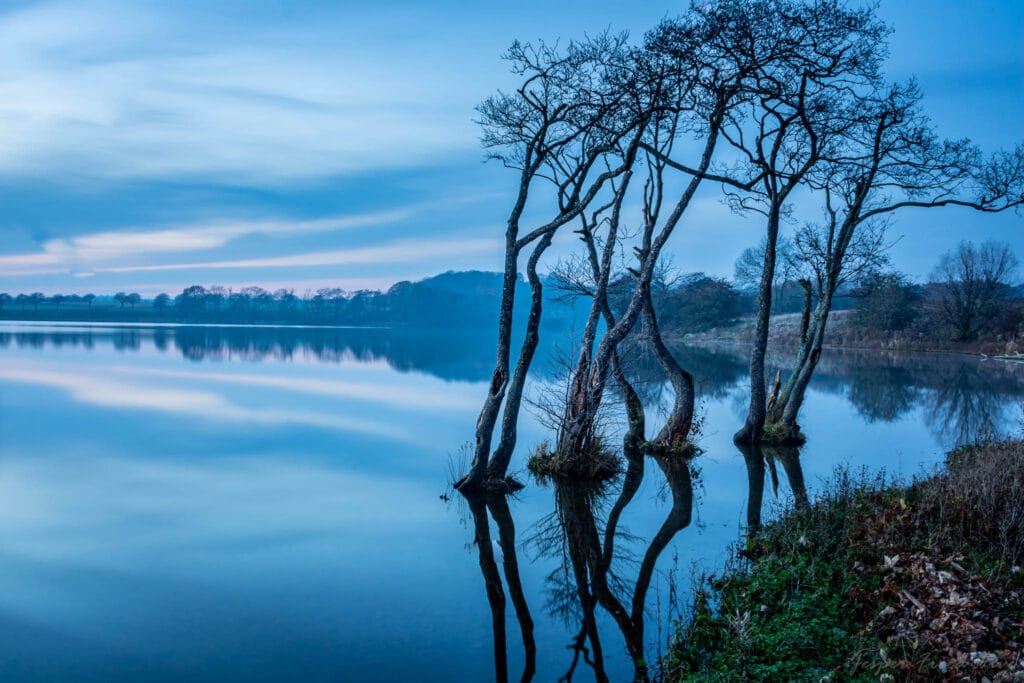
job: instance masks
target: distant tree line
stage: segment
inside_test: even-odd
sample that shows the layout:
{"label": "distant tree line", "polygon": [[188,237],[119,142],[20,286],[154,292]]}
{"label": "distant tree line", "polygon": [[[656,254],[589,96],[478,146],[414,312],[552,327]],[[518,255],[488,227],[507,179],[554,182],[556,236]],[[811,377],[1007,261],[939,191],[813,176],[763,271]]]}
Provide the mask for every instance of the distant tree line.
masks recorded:
{"label": "distant tree line", "polygon": [[1016,281],[1018,260],[1008,244],[988,240],[978,245],[966,241],[942,255],[928,282],[916,285],[900,272],[880,271],[868,274],[853,291],[855,313],[851,322],[858,327],[888,334],[907,333],[916,338],[945,341],[970,342],[982,338],[1012,338],[1024,335],[1024,301]]}
{"label": "distant tree line", "polygon": [[[375,326],[425,326],[451,328],[475,328],[491,326],[495,321],[494,304],[501,286],[501,274],[473,271],[445,273],[416,282],[401,281],[385,291],[369,290],[348,291],[335,287],[297,293],[294,289],[282,288],[273,291],[255,286],[235,290],[220,286],[191,285],[176,295],[161,293],[151,299],[144,299],[138,292],[119,292],[110,297],[98,297],[93,294],[0,294],[0,315],[9,319],[23,317],[55,319],[143,322]],[[566,320],[553,316],[550,323],[569,324]]]}
{"label": "distant tree line", "polygon": [[[13,317],[30,312],[41,316],[80,319],[199,323],[426,326],[453,328],[483,328],[494,324],[502,274],[471,271],[444,273],[418,282],[401,281],[385,291],[324,288],[299,294],[292,289],[267,290],[253,285],[236,291],[220,286],[191,285],[175,296],[163,293],[146,300],[137,292],[119,292],[104,300],[93,294],[0,294],[0,316]],[[1018,260],[1008,244],[988,241],[977,246],[967,241],[942,256],[927,283],[915,283],[901,273],[885,269],[889,260],[874,250],[856,273],[856,279],[843,284],[834,297],[833,310],[853,309],[850,325],[878,335],[907,334],[923,340],[967,342],[988,337],[1024,334],[1024,301],[1016,284]],[[668,339],[725,327],[754,315],[757,310],[756,278],[748,265],[763,257],[763,244],[744,250],[737,259],[734,280],[698,273],[659,272],[652,280],[651,296],[661,334]],[[565,262],[542,279],[549,284],[547,325],[565,327],[586,316],[588,284]],[[785,241],[780,248],[781,274],[773,284],[776,313],[808,312],[820,295],[802,274],[800,253]],[[622,316],[634,294],[635,279],[625,274],[608,283],[607,298],[614,315]],[[517,308],[525,312],[527,302],[521,297]],[[645,336],[642,323],[632,333]],[[528,289],[521,278],[518,289]]]}

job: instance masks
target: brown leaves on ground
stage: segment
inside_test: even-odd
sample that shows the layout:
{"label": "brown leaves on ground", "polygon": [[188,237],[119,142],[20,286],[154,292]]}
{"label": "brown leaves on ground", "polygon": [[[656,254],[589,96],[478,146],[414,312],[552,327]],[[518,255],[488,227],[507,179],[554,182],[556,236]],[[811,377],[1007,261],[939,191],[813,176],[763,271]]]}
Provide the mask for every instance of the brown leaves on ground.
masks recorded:
{"label": "brown leaves on ground", "polygon": [[963,554],[920,544],[922,516],[912,509],[904,497],[881,493],[876,501],[880,507],[852,534],[858,537],[858,558],[853,569],[865,579],[861,585],[879,586],[873,590],[855,588],[850,593],[865,621],[864,634],[878,640],[883,671],[900,680],[986,681],[990,682],[1024,680],[1024,595],[1019,568],[1015,566],[1006,580],[990,581],[964,567],[971,565]]}

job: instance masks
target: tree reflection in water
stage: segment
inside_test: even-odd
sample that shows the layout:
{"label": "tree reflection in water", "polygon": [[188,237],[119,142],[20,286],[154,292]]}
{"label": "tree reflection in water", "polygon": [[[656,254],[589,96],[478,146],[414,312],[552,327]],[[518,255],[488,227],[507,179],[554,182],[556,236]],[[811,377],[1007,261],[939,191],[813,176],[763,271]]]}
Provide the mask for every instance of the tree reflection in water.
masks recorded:
{"label": "tree reflection in water", "polygon": [[782,447],[753,444],[736,445],[745,461],[748,478],[747,533],[751,534],[761,526],[766,475],[770,476],[773,493],[777,498],[779,489],[778,466],[781,465],[794,498],[794,505],[797,510],[808,510],[810,505],[802,470],[799,448],[790,446]]}
{"label": "tree reflection in water", "polygon": [[602,641],[597,624],[596,611],[599,606],[609,614],[621,633],[634,668],[634,681],[648,681],[649,676],[645,647],[645,615],[647,598],[658,558],[675,535],[691,523],[693,503],[692,479],[689,461],[683,458],[649,457],[663,474],[672,498],[672,505],[660,527],[647,544],[642,557],[624,551],[619,546],[637,540],[620,531],[619,524],[623,513],[634,500],[645,475],[645,456],[631,452],[627,457],[627,471],[619,480],[600,484],[551,480],[556,511],[540,522],[530,542],[539,555],[559,559],[558,567],[548,576],[548,609],[570,624],[579,623],[579,630],[571,645],[573,655],[562,681],[571,681],[581,660],[591,667],[598,681],[607,681]]}
{"label": "tree reflection in water", "polygon": [[480,566],[492,615],[494,646],[495,680],[501,683],[509,681],[505,624],[506,598],[493,547],[488,512],[498,528],[498,544],[501,551],[505,579],[520,628],[525,656],[524,668],[520,681],[526,683],[533,679],[536,668],[536,645],[534,637],[534,625],[525,597],[520,577],[515,539],[515,528],[506,495],[471,492],[464,495],[473,519],[474,542],[478,549]]}

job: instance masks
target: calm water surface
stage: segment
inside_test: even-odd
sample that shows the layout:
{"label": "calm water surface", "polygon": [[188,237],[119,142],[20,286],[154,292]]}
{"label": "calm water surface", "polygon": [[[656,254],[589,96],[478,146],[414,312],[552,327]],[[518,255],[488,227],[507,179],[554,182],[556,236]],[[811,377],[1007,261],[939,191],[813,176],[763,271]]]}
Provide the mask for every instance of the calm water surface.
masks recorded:
{"label": "calm water surface", "polygon": [[[808,398],[803,424],[810,441],[802,450],[742,455],[730,442],[745,407],[745,360],[733,350],[678,350],[701,384],[704,425],[696,477],[652,460],[600,492],[532,484],[514,499],[468,501],[447,489],[451,469],[461,470],[493,359],[489,337],[375,330],[185,327],[160,328],[8,324],[0,326],[0,681],[485,681],[503,677],[549,681],[632,680],[625,631],[642,619],[647,660],[654,661],[674,613],[669,606],[673,586],[684,600],[692,567],[721,563],[764,485],[765,510],[808,488],[811,497],[838,464],[911,475],[933,467],[947,447],[975,436],[1019,430],[1024,366],[960,357],[833,353],[825,358]],[[590,599],[594,565],[610,561],[609,588],[628,613],[637,591],[645,597],[625,625]],[[513,469],[523,470],[527,448],[551,434],[527,415]],[[652,422],[668,390],[653,382],[643,387]],[[554,383],[554,373],[540,364],[534,386]]]}

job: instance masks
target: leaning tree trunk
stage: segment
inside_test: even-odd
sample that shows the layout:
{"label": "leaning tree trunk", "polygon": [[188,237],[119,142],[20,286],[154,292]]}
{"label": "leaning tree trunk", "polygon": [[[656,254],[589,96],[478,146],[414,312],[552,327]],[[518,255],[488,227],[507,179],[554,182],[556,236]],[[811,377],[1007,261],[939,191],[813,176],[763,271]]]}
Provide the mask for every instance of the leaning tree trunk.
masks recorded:
{"label": "leaning tree trunk", "polygon": [[469,473],[456,483],[457,488],[477,488],[485,479],[489,463],[489,457],[492,437],[509,379],[509,373],[512,319],[514,307],[515,290],[518,278],[517,264],[519,251],[516,245],[515,235],[510,227],[507,237],[502,293],[500,306],[495,369],[476,426],[474,457]]}
{"label": "leaning tree trunk", "polygon": [[551,243],[554,232],[545,235],[533,250],[527,265],[527,275],[531,290],[531,305],[525,335],[512,379],[509,385],[502,418],[501,433],[499,444],[490,460],[487,471],[487,479],[498,481],[505,479],[517,439],[517,426],[526,378],[539,342],[539,329],[542,315],[543,299],[543,284],[537,273],[537,265],[541,256]]}
{"label": "leaning tree trunk", "polygon": [[655,356],[669,380],[674,392],[674,404],[666,423],[655,438],[647,445],[651,454],[664,454],[681,449],[688,443],[693,420],[695,395],[693,378],[691,374],[680,367],[662,339],[651,295],[649,291],[643,305],[643,322]]}
{"label": "leaning tree trunk", "polygon": [[776,259],[776,252],[780,223],[779,206],[774,203],[768,221],[764,264],[759,288],[758,307],[753,346],[750,363],[750,400],[747,417],[743,426],[734,436],[734,441],[738,443],[760,443],[766,418],[766,395],[765,362],[769,332],[770,316],[772,297],[772,284],[774,279]]}
{"label": "leaning tree trunk", "polygon": [[821,355],[827,323],[831,307],[832,294],[826,291],[816,313],[809,338],[809,342],[805,360],[791,378],[792,387],[782,402],[781,423],[792,431],[797,429],[797,419],[805,397],[806,391]]}

